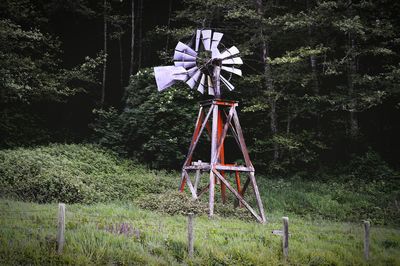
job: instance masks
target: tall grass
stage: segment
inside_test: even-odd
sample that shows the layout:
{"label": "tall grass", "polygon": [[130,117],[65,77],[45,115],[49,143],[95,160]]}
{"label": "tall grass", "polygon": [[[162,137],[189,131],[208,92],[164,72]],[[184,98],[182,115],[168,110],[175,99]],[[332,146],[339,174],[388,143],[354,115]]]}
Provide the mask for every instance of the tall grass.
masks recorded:
{"label": "tall grass", "polygon": [[[87,265],[94,264],[124,265],[128,264],[139,265],[272,265],[285,264],[282,257],[280,237],[270,233],[273,229],[281,229],[281,216],[277,213],[270,214],[268,225],[234,219],[217,217],[211,220],[201,215],[195,218],[195,253],[193,259],[188,258],[186,233],[187,217],[180,215],[172,216],[138,209],[135,205],[124,203],[85,205],[67,205],[66,218],[66,243],[63,254],[58,256],[55,251],[57,205],[53,204],[42,205],[4,200],[0,200],[0,263],[5,265],[20,264],[46,265],[55,264]],[[363,231],[361,223],[340,223],[323,220],[308,220],[295,215],[289,215],[290,221],[289,229],[291,234],[288,265],[362,265],[366,264],[363,258]],[[371,248],[370,265],[400,265],[400,230],[372,225],[371,234]],[[110,226],[117,227],[123,223],[128,224],[134,229],[133,234],[120,233],[116,230],[109,230]]]}

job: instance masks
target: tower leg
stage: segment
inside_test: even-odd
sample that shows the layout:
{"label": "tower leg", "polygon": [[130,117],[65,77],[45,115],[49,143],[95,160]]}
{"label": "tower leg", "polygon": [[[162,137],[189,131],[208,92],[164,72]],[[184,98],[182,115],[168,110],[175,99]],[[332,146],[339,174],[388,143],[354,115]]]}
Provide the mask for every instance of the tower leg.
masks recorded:
{"label": "tower leg", "polygon": [[218,105],[214,105],[213,110],[212,132],[211,137],[211,152],[210,173],[209,204],[209,217],[213,217],[214,207],[214,200],[215,180],[213,169],[217,162],[217,151],[218,123],[218,116],[219,114],[218,109]]}
{"label": "tower leg", "polygon": [[262,202],[258,188],[257,184],[255,179],[254,172],[250,172],[249,175],[250,180],[252,184],[254,193],[255,193],[257,204],[260,214],[262,222],[263,223],[267,222],[265,216]]}
{"label": "tower leg", "polygon": [[[193,135],[189,149],[189,153],[183,166],[190,165],[192,157],[192,153],[191,155],[190,152],[194,147],[192,147],[196,144],[196,140],[201,132],[201,128],[204,115],[203,111],[203,107],[200,107],[198,115],[196,122],[194,131]],[[186,182],[186,178],[184,172],[185,171],[182,171],[181,180],[179,188],[180,192],[183,192]]]}
{"label": "tower leg", "polygon": [[[221,138],[221,137],[223,133],[223,126],[224,124],[222,116],[222,110],[219,110],[218,113],[218,134],[217,132],[218,140],[222,142],[217,144],[220,150],[219,155],[218,154],[216,155],[220,158],[217,159],[219,164],[224,165],[225,165],[224,148],[224,139]],[[221,192],[222,202],[224,205],[226,202],[226,185],[217,178],[217,184],[220,184],[221,188]],[[224,178],[225,176],[225,172],[221,170],[221,174]]]}

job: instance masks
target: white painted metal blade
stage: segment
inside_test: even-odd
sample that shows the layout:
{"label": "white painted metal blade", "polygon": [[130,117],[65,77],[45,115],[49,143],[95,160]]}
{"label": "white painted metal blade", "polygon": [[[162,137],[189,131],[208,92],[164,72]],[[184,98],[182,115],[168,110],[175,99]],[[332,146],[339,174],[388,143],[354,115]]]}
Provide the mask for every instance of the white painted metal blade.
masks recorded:
{"label": "white painted metal blade", "polygon": [[174,64],[176,66],[181,66],[187,69],[192,67],[196,65],[196,62],[194,61],[175,61]]}
{"label": "white painted metal blade", "polygon": [[205,85],[206,79],[206,75],[204,74],[202,74],[201,81],[200,79],[199,85],[197,90],[201,93],[204,94],[204,90],[206,83]]}
{"label": "white painted metal blade", "polygon": [[242,59],[240,57],[236,57],[236,58],[225,59],[221,61],[222,65],[231,65],[233,64],[242,65],[243,63]]}
{"label": "white painted metal blade", "polygon": [[186,81],[188,77],[188,74],[186,69],[179,67],[178,69],[177,67],[173,74],[173,79],[175,80]]}
{"label": "white painted metal blade", "polygon": [[232,47],[228,49],[221,53],[220,58],[220,59],[224,59],[230,57],[239,53],[239,51],[237,47],[233,46]]}
{"label": "white painted metal blade", "polygon": [[221,80],[224,84],[230,91],[234,90],[235,87],[226,79],[221,75],[220,76]]}
{"label": "white painted metal blade", "polygon": [[242,71],[239,69],[233,67],[221,66],[221,69],[228,72],[235,74],[239,76],[242,76]]}
{"label": "white painted metal blade", "polygon": [[187,73],[186,69],[182,67],[170,66],[163,66],[159,67],[155,67],[154,69],[154,73],[158,90],[159,91],[161,91],[171,86],[178,80],[182,80],[184,76],[186,80]]}
{"label": "white painted metal blade", "polygon": [[198,70],[198,68],[199,67],[195,66],[194,67],[188,70],[187,71],[188,76],[189,78],[193,76]]}
{"label": "white painted metal blade", "polygon": [[212,31],[210,30],[202,30],[202,40],[205,50],[209,51],[211,47],[211,37]]}
{"label": "white painted metal blade", "polygon": [[223,33],[218,32],[214,32],[212,36],[211,49],[212,51],[213,47],[215,50],[219,44],[223,36]]}
{"label": "white painted metal blade", "polygon": [[199,80],[200,79],[201,71],[199,70],[197,70],[190,79],[186,82],[190,87],[191,88],[193,89],[196,84]]}
{"label": "white painted metal blade", "polygon": [[195,49],[196,53],[199,49],[200,42],[201,36],[201,30],[196,30],[196,38]]}
{"label": "white painted metal blade", "polygon": [[211,50],[212,54],[212,56],[211,54],[212,59],[219,59],[220,57],[220,53],[218,49],[216,48],[212,48]]}
{"label": "white painted metal blade", "polygon": [[189,54],[187,54],[183,52],[177,51],[175,49],[174,58],[173,56],[174,61],[196,61],[196,57]]}
{"label": "white painted metal blade", "polygon": [[208,94],[210,95],[214,95],[214,91],[213,84],[212,80],[210,76],[207,76],[208,88]]}
{"label": "white painted metal blade", "polygon": [[192,48],[185,44],[181,42],[178,42],[177,46],[175,48],[176,51],[178,51],[182,52],[186,54],[189,54],[195,57],[197,56],[197,52],[192,49]]}

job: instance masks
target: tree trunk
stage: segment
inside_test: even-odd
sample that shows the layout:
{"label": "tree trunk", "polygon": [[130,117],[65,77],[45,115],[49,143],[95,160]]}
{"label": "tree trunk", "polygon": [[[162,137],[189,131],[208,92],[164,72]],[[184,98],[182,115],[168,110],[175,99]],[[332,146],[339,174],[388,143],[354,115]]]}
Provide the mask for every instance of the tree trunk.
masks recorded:
{"label": "tree trunk", "polygon": [[118,38],[119,52],[120,69],[120,85],[121,89],[122,89],[124,85],[123,78],[123,74],[124,70],[123,65],[123,55],[122,46],[122,42],[121,37],[123,36],[119,36]]}
{"label": "tree trunk", "polygon": [[292,116],[291,118],[290,110],[288,110],[287,117],[286,131],[286,135],[289,135],[290,134],[291,124]]}
{"label": "tree trunk", "polygon": [[133,75],[134,59],[135,38],[135,0],[132,0],[131,11],[131,45],[130,49],[131,49],[130,59],[130,63],[129,76]]}
{"label": "tree trunk", "polygon": [[[315,55],[310,55],[311,75],[312,80],[313,84],[313,90],[315,95],[319,95],[319,84],[317,72],[317,59]],[[315,41],[313,37],[313,26],[309,24],[308,29],[308,41],[311,48],[314,48],[315,44]],[[312,16],[311,11],[310,13],[311,8],[309,0],[306,0],[305,3],[307,11],[308,16]]]}
{"label": "tree trunk", "polygon": [[141,68],[142,60],[142,47],[143,47],[142,43],[143,23],[143,0],[140,0],[139,3],[139,14],[138,18],[139,30],[139,41],[138,62],[138,66],[139,70]]}
{"label": "tree trunk", "polygon": [[312,71],[311,75],[313,83],[313,91],[315,96],[319,95],[319,90],[320,92],[319,85],[317,70],[317,60],[315,55],[311,55],[310,57],[311,71]]}
{"label": "tree trunk", "polygon": [[355,42],[354,38],[350,32],[349,34],[349,47],[350,51],[348,51],[351,55],[351,61],[350,59],[347,66],[348,70],[347,76],[348,88],[348,94],[351,99],[351,104],[349,112],[350,135],[353,139],[354,138],[359,134],[358,117],[355,108],[355,100],[353,99],[354,95],[354,74],[355,76],[357,70],[356,65],[356,58],[354,48],[355,50]]}
{"label": "tree trunk", "polygon": [[[268,93],[268,103],[270,107],[269,115],[270,119],[270,128],[272,136],[274,136],[278,133],[277,120],[276,103],[277,101],[274,87],[272,78],[271,67],[268,57],[269,57],[269,43],[265,40],[264,35],[263,29],[261,26],[260,33],[260,37],[262,41],[262,47],[261,45],[262,55],[262,59],[264,71],[265,83]],[[256,0],[257,7],[257,11],[260,16],[263,16],[263,9],[262,0]],[[274,152],[273,157],[276,161],[279,157],[279,148],[277,143],[275,143],[273,148]]]}
{"label": "tree trunk", "polygon": [[[167,23],[167,28],[169,31],[170,27],[171,20],[172,6],[172,0],[169,0],[168,18]],[[168,50],[169,42],[169,33],[167,33],[166,41],[166,45],[165,49],[166,51]]]}
{"label": "tree trunk", "polygon": [[104,15],[103,13],[104,27],[103,29],[104,33],[104,56],[105,56],[104,60],[103,69],[102,86],[101,101],[101,105],[103,106],[105,102],[105,92],[106,80],[107,60],[107,0],[104,0],[103,4],[104,6]]}

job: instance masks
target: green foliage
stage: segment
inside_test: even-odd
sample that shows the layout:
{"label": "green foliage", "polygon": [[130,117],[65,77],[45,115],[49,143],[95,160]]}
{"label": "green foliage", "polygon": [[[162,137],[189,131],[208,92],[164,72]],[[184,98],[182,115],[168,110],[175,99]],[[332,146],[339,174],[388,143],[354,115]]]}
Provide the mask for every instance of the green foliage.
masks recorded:
{"label": "green foliage", "polygon": [[92,145],[62,145],[54,144],[47,147],[41,147],[28,149],[0,150],[0,194],[9,196],[29,201],[42,202],[40,203],[62,201],[68,203],[75,203],[79,202],[86,203],[124,199],[134,199],[144,194],[151,193],[159,193],[166,190],[170,186],[169,182],[161,182],[161,179],[171,178],[171,176],[149,171],[126,160],[119,158],[111,153]]}
{"label": "green foliage", "polygon": [[[61,131],[52,130],[48,120],[54,104],[60,104],[73,96],[91,89],[97,86],[96,81],[97,68],[102,62],[101,55],[94,58],[87,57],[83,64],[72,69],[65,69],[61,67],[60,54],[61,43],[55,37],[36,28],[27,30],[10,20],[0,19],[0,119],[0,133],[2,137],[0,141],[0,147],[11,147],[20,145],[46,143],[55,138]],[[59,113],[59,105],[56,112]]]}
{"label": "green foliage", "polygon": [[49,35],[42,33],[38,29],[32,30],[24,30],[18,25],[8,20],[0,20],[0,48],[1,46],[0,66],[2,66],[0,73],[0,86],[3,92],[2,97],[2,102],[17,101],[29,102],[34,99],[47,98],[55,98],[66,95],[70,95],[75,92],[68,87],[60,86],[62,74],[57,68],[57,52],[60,48],[60,43],[55,40]]}
{"label": "green foliage", "polygon": [[[345,177],[335,176],[335,178],[325,175],[310,177],[304,172],[305,177],[296,176],[284,179],[270,179],[259,181],[261,193],[266,206],[267,212],[278,210],[283,210],[283,212],[292,212],[304,217],[322,217],[325,219],[341,221],[358,221],[368,219],[372,220],[376,224],[392,224],[396,225],[400,223],[398,212],[398,199],[400,195],[400,185],[399,179],[387,178],[384,180],[370,180],[366,174],[364,178],[358,180],[353,177]],[[310,179],[316,179],[311,182]]]}
{"label": "green foliage", "polygon": [[96,116],[96,121],[91,126],[94,131],[94,137],[97,143],[114,151],[121,155],[126,155],[127,151],[125,135],[125,122],[116,109],[111,107],[107,110],[103,109],[96,109],[93,111]]}
{"label": "green foliage", "polygon": [[349,163],[344,166],[345,169],[339,169],[343,171],[341,172],[347,174],[349,180],[358,180],[371,181],[388,180],[389,182],[395,178],[396,174],[381,157],[381,156],[371,149],[364,154],[356,156],[353,156]]}

